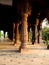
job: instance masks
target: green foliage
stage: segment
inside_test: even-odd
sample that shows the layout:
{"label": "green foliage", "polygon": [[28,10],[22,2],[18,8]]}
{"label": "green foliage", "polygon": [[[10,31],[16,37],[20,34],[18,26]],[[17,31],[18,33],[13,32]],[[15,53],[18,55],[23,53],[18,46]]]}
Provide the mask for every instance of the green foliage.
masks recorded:
{"label": "green foliage", "polygon": [[43,40],[44,39],[45,40],[49,40],[49,28],[45,27],[42,29]]}
{"label": "green foliage", "polygon": [[44,39],[45,41],[43,42],[45,42],[47,46],[49,42],[49,40],[48,42],[49,38],[49,28],[48,27],[44,27],[42,30],[43,41]]}
{"label": "green foliage", "polygon": [[47,46],[49,44],[49,40],[47,40],[45,41],[44,39],[44,42]]}
{"label": "green foliage", "polygon": [[1,30],[0,32],[0,38],[1,36]]}

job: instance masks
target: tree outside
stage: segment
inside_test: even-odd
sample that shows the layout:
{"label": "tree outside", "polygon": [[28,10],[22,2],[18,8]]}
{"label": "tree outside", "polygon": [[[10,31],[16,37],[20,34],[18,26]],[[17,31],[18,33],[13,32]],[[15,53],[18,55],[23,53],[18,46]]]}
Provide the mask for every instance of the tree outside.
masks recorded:
{"label": "tree outside", "polygon": [[47,46],[49,43],[49,27],[44,27],[42,30],[42,37],[44,41],[44,44],[45,42]]}

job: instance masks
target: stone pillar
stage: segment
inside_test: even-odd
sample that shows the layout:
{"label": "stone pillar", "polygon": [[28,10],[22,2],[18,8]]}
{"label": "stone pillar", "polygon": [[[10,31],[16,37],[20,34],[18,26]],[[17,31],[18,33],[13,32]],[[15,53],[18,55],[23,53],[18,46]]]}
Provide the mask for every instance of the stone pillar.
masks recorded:
{"label": "stone pillar", "polygon": [[23,14],[22,21],[21,25],[22,23],[21,27],[22,25],[21,32],[21,45],[19,49],[20,51],[22,47],[22,49],[26,48],[26,45],[28,41],[28,33],[27,26],[28,28],[27,24],[27,20],[28,14],[24,13],[26,14]]}
{"label": "stone pillar", "polygon": [[35,43],[37,43],[37,25],[35,25],[35,34],[34,32],[35,36]]}
{"label": "stone pillar", "polygon": [[39,23],[39,19],[37,18],[36,17],[36,22],[37,23],[33,24],[32,30],[33,34],[32,39],[32,44],[37,43],[37,37],[38,39],[37,35],[38,31],[37,33],[37,27]]}
{"label": "stone pillar", "polygon": [[30,38],[29,35],[30,31],[30,27],[28,25],[28,42],[30,42]]}
{"label": "stone pillar", "polygon": [[34,26],[34,35],[33,33],[34,37],[34,43],[36,43],[37,37],[37,32],[36,34],[37,27],[36,23]]}
{"label": "stone pillar", "polygon": [[33,24],[32,31],[32,35],[33,33],[32,40],[32,44],[36,43],[35,42],[35,26]]}
{"label": "stone pillar", "polygon": [[15,38],[15,42],[16,44],[14,45],[19,44],[19,23],[16,23],[16,27],[15,31],[16,31],[15,36],[16,40]]}
{"label": "stone pillar", "polygon": [[36,18],[35,30],[35,34],[36,38],[35,42],[38,43],[38,30],[39,20],[40,19]]}
{"label": "stone pillar", "polygon": [[42,23],[40,23],[39,35],[39,43],[42,43]]}
{"label": "stone pillar", "polygon": [[15,44],[15,23],[13,23],[13,40]]}
{"label": "stone pillar", "polygon": [[40,22],[38,26],[38,43],[41,43],[42,41],[42,22]]}
{"label": "stone pillar", "polygon": [[38,27],[38,44],[39,42],[39,25]]}

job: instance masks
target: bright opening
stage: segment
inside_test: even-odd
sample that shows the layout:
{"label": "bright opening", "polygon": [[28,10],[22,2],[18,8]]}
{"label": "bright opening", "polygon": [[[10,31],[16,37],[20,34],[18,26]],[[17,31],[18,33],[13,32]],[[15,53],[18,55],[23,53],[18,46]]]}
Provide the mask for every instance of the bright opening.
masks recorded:
{"label": "bright opening", "polygon": [[49,27],[48,21],[46,17],[43,21],[42,26],[42,28],[47,27]]}

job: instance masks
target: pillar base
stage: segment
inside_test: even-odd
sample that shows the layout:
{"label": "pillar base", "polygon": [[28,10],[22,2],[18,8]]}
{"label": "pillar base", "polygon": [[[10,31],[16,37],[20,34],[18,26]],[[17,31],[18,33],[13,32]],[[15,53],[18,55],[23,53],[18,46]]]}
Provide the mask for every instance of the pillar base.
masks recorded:
{"label": "pillar base", "polygon": [[34,45],[34,41],[32,41],[32,45]]}
{"label": "pillar base", "polygon": [[43,43],[42,38],[43,37],[39,37],[39,43]]}
{"label": "pillar base", "polygon": [[19,39],[16,43],[15,41],[14,44],[15,46],[20,44],[20,43]]}
{"label": "pillar base", "polygon": [[26,45],[21,46],[23,45],[21,45],[19,48],[19,52],[27,52],[28,50]]}
{"label": "pillar base", "polygon": [[23,53],[27,53],[28,51],[28,49],[26,48],[22,48],[20,49],[19,47],[19,52]]}

